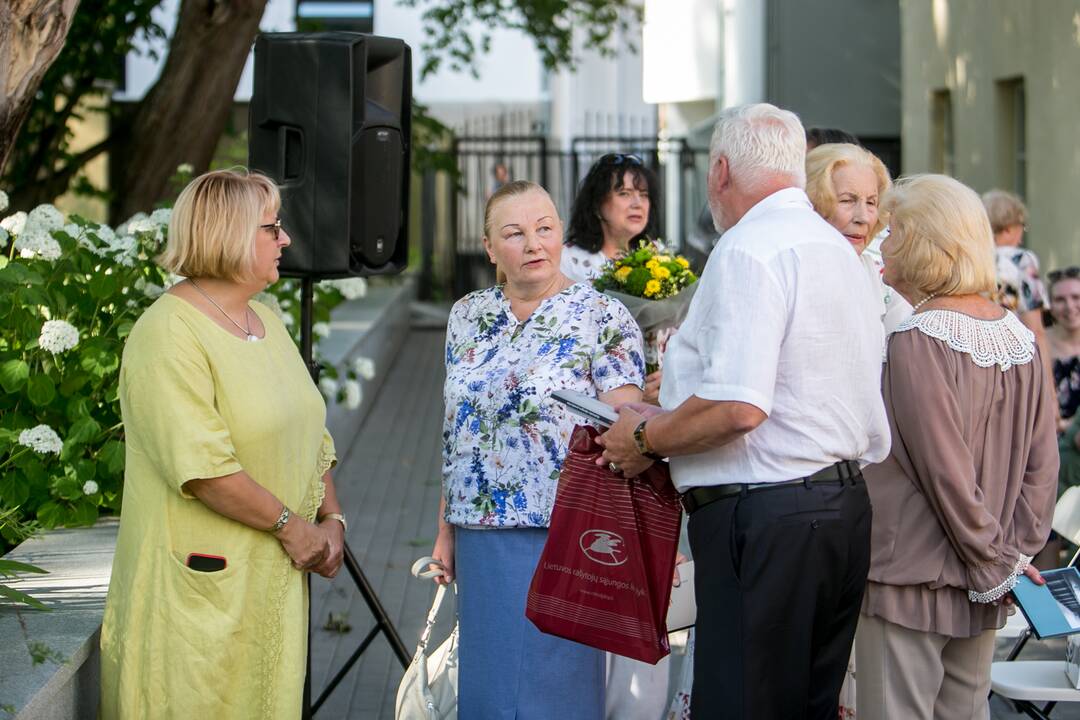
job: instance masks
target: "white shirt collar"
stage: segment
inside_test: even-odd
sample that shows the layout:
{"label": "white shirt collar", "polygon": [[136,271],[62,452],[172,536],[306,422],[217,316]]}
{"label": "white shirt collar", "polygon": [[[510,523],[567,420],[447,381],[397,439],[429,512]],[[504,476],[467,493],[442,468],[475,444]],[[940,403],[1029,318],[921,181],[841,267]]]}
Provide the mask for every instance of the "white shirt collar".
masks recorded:
{"label": "white shirt collar", "polygon": [[813,210],[812,205],[803,189],[796,187],[788,187],[775,192],[759,201],[738,221],[737,225],[751,220],[755,217],[775,209],[786,207],[803,207]]}

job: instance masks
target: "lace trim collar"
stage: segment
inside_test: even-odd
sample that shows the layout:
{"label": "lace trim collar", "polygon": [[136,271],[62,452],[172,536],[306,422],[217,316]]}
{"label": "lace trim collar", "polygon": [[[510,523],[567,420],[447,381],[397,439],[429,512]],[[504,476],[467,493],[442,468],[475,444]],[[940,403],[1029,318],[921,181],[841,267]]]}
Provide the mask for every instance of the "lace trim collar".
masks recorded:
{"label": "lace trim collar", "polygon": [[981,368],[998,365],[1003,372],[1014,365],[1024,365],[1034,358],[1034,335],[1011,311],[999,320],[981,320],[958,312],[947,310],[930,310],[912,315],[898,326],[896,332],[916,329],[928,336],[945,342],[952,349],[969,355],[974,363]]}

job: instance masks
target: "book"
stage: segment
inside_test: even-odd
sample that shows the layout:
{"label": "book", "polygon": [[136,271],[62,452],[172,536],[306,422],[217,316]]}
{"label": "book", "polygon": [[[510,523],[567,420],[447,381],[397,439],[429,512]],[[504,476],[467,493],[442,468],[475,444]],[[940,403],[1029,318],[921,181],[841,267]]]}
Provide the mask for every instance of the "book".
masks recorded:
{"label": "book", "polygon": [[1080,633],[1080,571],[1075,567],[1071,567],[1040,571],[1046,585],[1036,585],[1027,576],[1021,575],[1012,591],[1021,610],[1031,626],[1036,638],[1042,639]]}
{"label": "book", "polygon": [[557,390],[552,393],[551,397],[564,405],[573,412],[594,422],[604,427],[609,427],[617,421],[619,416],[613,407],[597,399],[575,391],[567,390]]}

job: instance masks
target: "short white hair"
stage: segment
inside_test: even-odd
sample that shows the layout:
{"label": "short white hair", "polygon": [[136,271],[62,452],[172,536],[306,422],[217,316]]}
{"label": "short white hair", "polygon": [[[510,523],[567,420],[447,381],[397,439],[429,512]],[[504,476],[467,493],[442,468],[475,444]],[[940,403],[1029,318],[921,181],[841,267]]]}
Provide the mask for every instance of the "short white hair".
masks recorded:
{"label": "short white hair", "polygon": [[776,174],[789,176],[794,185],[804,188],[806,183],[805,165],[806,147],[805,131],[798,117],[793,113],[767,103],[758,103],[727,108],[720,113],[710,141],[710,168],[722,156],[727,158],[734,181],[744,187],[751,187]]}

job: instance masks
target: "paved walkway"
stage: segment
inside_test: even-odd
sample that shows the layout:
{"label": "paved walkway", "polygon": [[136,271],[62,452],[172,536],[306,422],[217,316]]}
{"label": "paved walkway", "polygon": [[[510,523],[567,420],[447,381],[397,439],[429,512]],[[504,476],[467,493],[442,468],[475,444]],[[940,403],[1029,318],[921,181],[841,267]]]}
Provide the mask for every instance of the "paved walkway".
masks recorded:
{"label": "paved walkway", "polygon": [[[374,403],[355,438],[337,438],[342,455],[335,476],[339,496],[350,521],[349,544],[408,648],[412,653],[433,594],[433,585],[412,579],[407,572],[415,558],[429,553],[434,539],[440,480],[443,365],[443,331],[413,328],[377,396],[365,400]],[[318,695],[358,645],[372,624],[372,616],[344,570],[333,582],[314,577],[312,591],[314,697]],[[315,716],[319,719],[393,719],[395,692],[403,670],[380,635]],[[1061,659],[1064,654],[1064,641],[1029,642],[1020,659]],[[330,613],[346,615],[352,630],[345,634],[322,629]],[[992,717],[998,720],[1023,718],[998,698],[991,702]],[[434,630],[437,643],[450,631],[453,603],[444,608],[442,623]],[[1080,719],[1080,705],[1060,705],[1053,713],[1058,720]],[[1003,657],[1012,641],[998,640],[998,658]]]}
{"label": "paved walkway", "polygon": [[[440,482],[443,366],[443,332],[414,329],[406,340],[392,369],[379,391],[361,429],[352,443],[339,438],[340,463],[335,471],[335,482],[343,508],[350,521],[348,543],[411,654],[433,595],[432,582],[415,580],[407,573],[415,558],[430,553],[435,534]],[[361,641],[373,623],[369,610],[344,569],[332,583],[315,577],[312,586],[312,651],[313,693],[316,698]],[[320,709],[315,718],[393,718],[395,693],[403,670],[380,635]],[[352,630],[343,634],[322,629],[330,613],[345,613]],[[445,625],[435,629],[440,641],[448,632],[453,611],[452,602],[444,607]]]}

